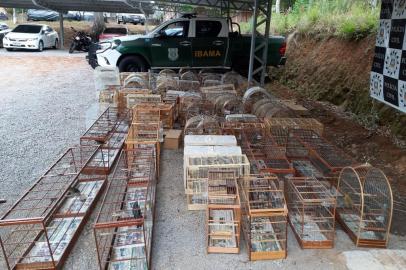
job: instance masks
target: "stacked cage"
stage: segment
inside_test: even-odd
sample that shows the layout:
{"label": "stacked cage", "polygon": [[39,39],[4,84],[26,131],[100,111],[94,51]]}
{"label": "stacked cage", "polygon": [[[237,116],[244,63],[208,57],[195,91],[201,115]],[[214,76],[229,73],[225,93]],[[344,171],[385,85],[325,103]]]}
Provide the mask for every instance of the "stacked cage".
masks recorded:
{"label": "stacked cage", "polygon": [[279,187],[278,178],[274,175],[253,175],[243,178],[240,182],[242,198],[242,218],[244,235],[250,260],[265,260],[284,259],[287,255],[287,214],[288,212],[283,190]]}
{"label": "stacked cage", "polygon": [[241,215],[240,200],[236,175],[235,171],[208,171],[207,190],[208,194],[207,199],[207,208],[206,212],[207,222],[207,253],[239,253],[240,247],[240,231]]}
{"label": "stacked cage", "polygon": [[343,169],[339,177],[337,199],[337,219],[354,242],[359,247],[367,247],[384,248],[388,246],[393,207],[393,197],[390,184],[384,173],[378,169],[368,165],[363,165],[356,167],[348,167]]}
{"label": "stacked cage", "polygon": [[122,152],[118,163],[114,171],[103,200],[101,208],[94,226],[94,233],[100,269],[150,269],[151,255],[152,235],[154,220],[156,177],[155,163],[156,161],[156,150],[154,145],[145,145],[142,147]]}
{"label": "stacked cage", "polygon": [[97,175],[91,176],[83,173],[85,168],[90,164],[90,160],[97,148],[87,152],[79,148],[70,148],[46,172],[0,219],[0,245],[2,249],[7,269],[60,269],[64,263],[75,242],[88,219],[106,183],[106,176]]}
{"label": "stacked cage", "polygon": [[209,175],[209,171],[227,171],[234,172],[237,178],[244,176],[249,175],[250,171],[250,165],[248,159],[245,155],[233,155],[223,156],[220,154],[217,155],[189,156],[185,159],[186,191],[186,193],[188,208],[190,210],[202,210],[206,209],[208,196],[207,183]]}
{"label": "stacked cage", "polygon": [[292,229],[301,247],[305,249],[312,248],[317,248],[322,249],[329,248],[333,248],[334,244],[335,226],[335,214],[336,202],[335,198],[325,186],[319,181],[313,177],[307,178],[293,177],[288,179],[285,189],[285,194],[287,202],[289,221]]}

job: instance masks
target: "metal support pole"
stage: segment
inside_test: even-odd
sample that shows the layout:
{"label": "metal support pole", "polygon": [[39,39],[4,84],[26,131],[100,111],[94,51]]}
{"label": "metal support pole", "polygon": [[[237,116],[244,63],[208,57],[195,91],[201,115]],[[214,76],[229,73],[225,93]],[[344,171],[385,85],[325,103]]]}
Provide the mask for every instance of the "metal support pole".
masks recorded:
{"label": "metal support pole", "polygon": [[258,13],[259,0],[255,0],[254,11],[252,19],[251,32],[251,37],[250,56],[249,64],[248,79],[248,87],[250,87],[253,83],[253,71],[255,54],[256,38],[256,27],[257,23]]}
{"label": "metal support pole", "polygon": [[63,13],[60,12],[59,14],[60,24],[60,49],[63,49],[64,47],[64,20]]}
{"label": "metal support pole", "polygon": [[[251,33],[252,31],[250,55],[248,78],[248,83],[250,87],[254,83],[259,83],[254,79],[254,75],[260,74],[260,84],[264,86],[267,69],[267,59],[269,40],[270,27],[272,8],[272,0],[255,0],[254,12],[253,15]],[[263,24],[265,28],[264,33],[260,33],[260,28]],[[258,67],[255,70],[254,67]]]}

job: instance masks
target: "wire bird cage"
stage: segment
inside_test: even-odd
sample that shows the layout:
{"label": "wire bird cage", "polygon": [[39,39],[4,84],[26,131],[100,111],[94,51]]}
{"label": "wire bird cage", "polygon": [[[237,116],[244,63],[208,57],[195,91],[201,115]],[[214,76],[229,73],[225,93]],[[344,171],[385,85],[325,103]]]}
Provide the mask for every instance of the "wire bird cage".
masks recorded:
{"label": "wire bird cage", "polygon": [[235,171],[208,171],[207,189],[208,193],[206,216],[207,218],[207,253],[239,253],[240,245],[240,231],[241,213],[239,191]]}
{"label": "wire bird cage", "polygon": [[293,177],[288,179],[285,188],[285,192],[288,208],[289,222],[298,242],[303,249],[320,249],[333,248],[334,244],[335,226],[335,214],[336,202],[335,198],[326,187],[315,178],[305,178]]}
{"label": "wire bird cage", "polygon": [[245,155],[232,155],[228,156],[212,155],[207,155],[205,156],[188,156],[185,161],[186,175],[186,188],[185,192],[187,198],[188,210],[203,210],[207,208],[208,192],[207,187],[208,187],[207,183],[209,175],[208,171],[230,171],[235,172],[236,177],[240,177],[245,175],[249,175],[250,171],[250,167],[248,159]]}
{"label": "wire bird cage", "polygon": [[387,248],[392,218],[393,204],[393,198],[391,186],[386,176],[381,170],[368,165],[363,165],[356,167],[348,167],[343,169],[340,175],[338,183],[337,206],[337,219],[354,242],[358,247],[381,248]]}
{"label": "wire bird cage", "polygon": [[100,269],[150,269],[152,237],[154,218],[156,179],[154,156],[149,145],[148,148],[140,148],[135,151],[123,151],[107,188],[94,228],[94,234]]}
{"label": "wire bird cage", "polygon": [[119,152],[122,148],[128,131],[130,118],[130,110],[125,110],[120,113],[117,107],[110,107],[105,110],[89,129],[80,137],[80,147],[95,146],[101,145],[91,158],[90,162],[83,172],[91,174],[95,173],[102,174],[108,174],[118,157]]}
{"label": "wire bird cage", "polygon": [[5,265],[3,269],[61,269],[68,255],[91,213],[106,183],[106,177],[98,175],[92,176],[82,174],[84,168],[89,164],[89,159],[92,153],[79,148],[70,148],[46,172],[33,186],[26,191],[22,196],[0,219],[0,244],[5,260]]}
{"label": "wire bird cage", "polygon": [[324,172],[329,172],[333,173],[341,171],[345,167],[350,166],[355,162],[341,150],[328,141],[311,130],[295,129],[291,129],[289,132],[286,149],[287,157],[290,159],[309,159],[319,168]]}
{"label": "wire bird cage", "polygon": [[250,161],[253,173],[271,173],[293,175],[294,171],[292,165],[288,160],[286,156],[286,149],[277,145],[272,136],[266,130],[264,126],[257,128],[245,128],[240,130],[241,140],[241,144],[244,154],[246,154]]}
{"label": "wire bird cage", "polygon": [[322,137],[324,129],[324,125],[317,120],[312,118],[277,118],[271,117],[273,118],[266,118],[265,121],[267,128],[280,146],[286,146],[287,140],[289,133],[289,129],[294,129],[311,130]]}
{"label": "wire bird cage", "polygon": [[271,174],[267,175],[252,175],[241,179],[240,184],[241,188],[242,210],[242,220],[244,235],[250,260],[261,260],[284,259],[287,255],[287,214],[288,212],[283,190],[279,187],[278,178],[274,175]]}
{"label": "wire bird cage", "polygon": [[193,117],[192,117],[186,121],[184,129],[184,135],[220,135],[221,133],[220,125],[218,120],[216,117],[205,115],[197,115]]}

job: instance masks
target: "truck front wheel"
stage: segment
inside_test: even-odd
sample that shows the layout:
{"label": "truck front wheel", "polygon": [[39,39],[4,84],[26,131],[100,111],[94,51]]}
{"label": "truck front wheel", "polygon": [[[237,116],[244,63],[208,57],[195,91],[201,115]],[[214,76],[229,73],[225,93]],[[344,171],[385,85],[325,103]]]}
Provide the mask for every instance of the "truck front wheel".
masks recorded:
{"label": "truck front wheel", "polygon": [[118,66],[120,72],[144,72],[148,71],[148,66],[147,64],[142,57],[133,55],[135,56],[127,56],[123,59],[120,62]]}

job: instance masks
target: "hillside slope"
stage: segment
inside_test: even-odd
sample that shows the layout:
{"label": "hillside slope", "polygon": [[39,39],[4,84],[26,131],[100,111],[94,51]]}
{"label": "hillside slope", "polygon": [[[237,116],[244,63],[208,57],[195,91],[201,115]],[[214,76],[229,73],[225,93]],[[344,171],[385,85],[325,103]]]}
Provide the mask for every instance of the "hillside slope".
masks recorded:
{"label": "hillside slope", "polygon": [[299,94],[317,100],[328,101],[338,106],[344,110],[353,112],[363,125],[371,129],[375,129],[380,126],[388,127],[392,134],[402,140],[406,140],[406,116],[394,109],[371,99],[369,95],[369,82],[371,65],[374,53],[375,37],[368,37],[358,41],[350,41],[336,38],[322,39],[306,36],[296,35],[289,39],[287,55],[288,59],[285,67],[277,71],[277,77],[280,82],[294,90]]}

